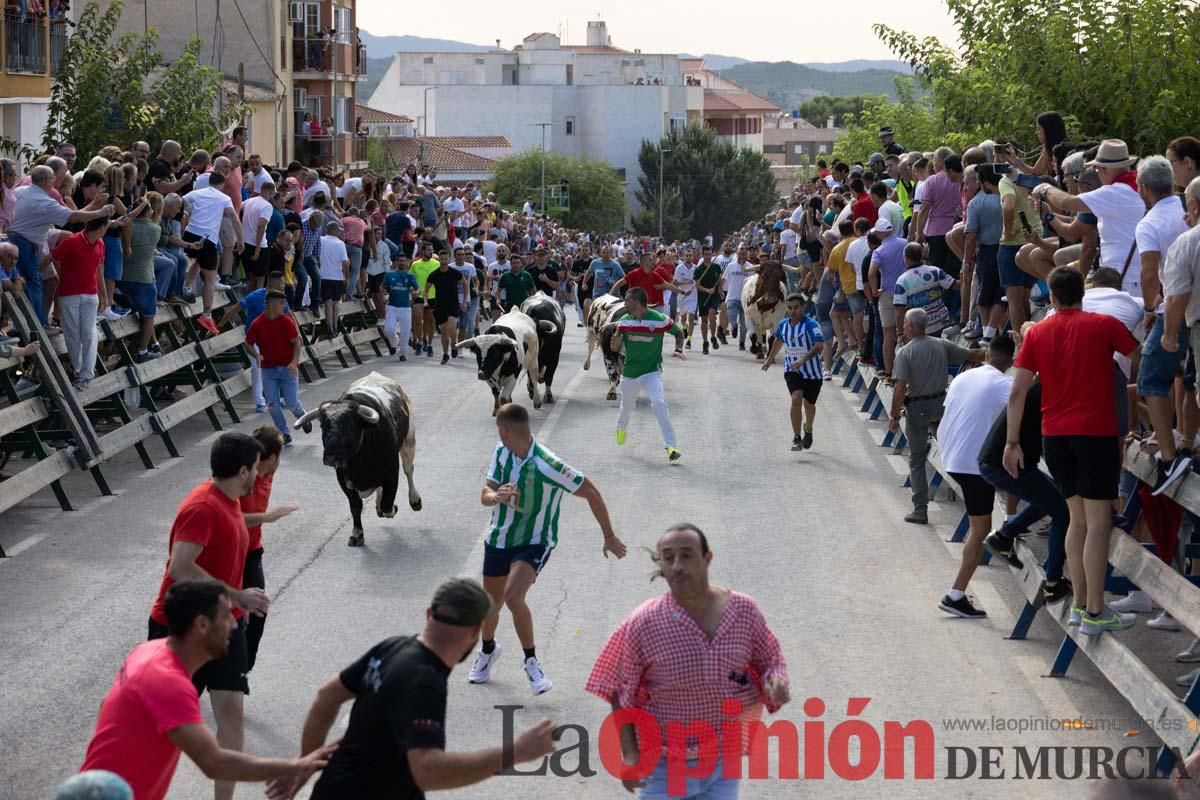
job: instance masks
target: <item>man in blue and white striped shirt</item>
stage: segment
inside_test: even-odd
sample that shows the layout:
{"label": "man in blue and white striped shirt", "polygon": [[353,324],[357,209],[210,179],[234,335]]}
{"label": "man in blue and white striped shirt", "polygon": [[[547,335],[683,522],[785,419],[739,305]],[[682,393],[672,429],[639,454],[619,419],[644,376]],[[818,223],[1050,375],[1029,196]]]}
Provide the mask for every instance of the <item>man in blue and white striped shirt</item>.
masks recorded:
{"label": "man in blue and white striped shirt", "polygon": [[821,361],[824,340],[819,323],[812,317],[805,314],[803,296],[793,293],[786,298],[787,316],[777,326],[772,344],[762,369],[768,371],[780,349],[785,351],[785,380],[791,399],[790,416],[793,432],[792,451],[811,448],[815,406],[823,384]]}

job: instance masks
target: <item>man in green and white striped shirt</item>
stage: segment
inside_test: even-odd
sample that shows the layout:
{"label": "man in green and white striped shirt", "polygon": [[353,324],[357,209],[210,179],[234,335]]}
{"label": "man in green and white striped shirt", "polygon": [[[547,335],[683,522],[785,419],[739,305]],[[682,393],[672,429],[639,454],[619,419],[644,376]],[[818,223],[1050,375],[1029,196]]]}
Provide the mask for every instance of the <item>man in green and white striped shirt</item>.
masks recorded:
{"label": "man in green and white striped shirt", "polygon": [[534,695],[548,691],[553,683],[546,677],[536,657],[532,616],[524,598],[558,542],[558,524],[562,497],[565,491],[585,499],[604,535],[602,553],[606,559],[609,553],[623,559],[627,548],[614,533],[603,498],[594,483],[532,438],[528,411],[521,405],[505,404],[497,413],[496,422],[500,440],[487,471],[481,495],[482,505],[494,508],[485,541],[483,585],[494,601],[496,611],[483,622],[481,648],[469,676],[470,683],[486,683],[501,651],[494,641],[501,605],[508,605],[524,653],[524,667]]}

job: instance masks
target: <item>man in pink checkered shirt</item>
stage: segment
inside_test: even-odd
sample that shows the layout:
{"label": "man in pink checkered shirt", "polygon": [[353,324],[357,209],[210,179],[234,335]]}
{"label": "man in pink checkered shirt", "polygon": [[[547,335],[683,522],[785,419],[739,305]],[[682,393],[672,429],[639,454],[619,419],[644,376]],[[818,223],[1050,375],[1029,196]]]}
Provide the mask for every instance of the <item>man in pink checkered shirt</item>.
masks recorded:
{"label": "man in pink checkered shirt", "polygon": [[[612,635],[597,659],[586,685],[587,691],[611,702],[613,710],[636,709],[654,716],[661,734],[639,744],[636,725],[626,724],[620,731],[621,759],[627,765],[643,764],[642,775],[656,759],[657,767],[644,779],[623,775],[623,783],[628,792],[638,788],[640,798],[667,798],[670,772],[671,796],[715,800],[731,800],[737,796],[741,764],[721,765],[723,725],[740,724],[740,755],[749,752],[751,722],[760,719],[763,706],[773,713],[790,700],[787,669],[779,644],[754,600],[746,594],[710,585],[707,572],[712,558],[705,535],[694,525],[682,523],[667,531],[658,542],[656,560],[671,591],[639,606]],[[642,749],[660,751],[641,760]]]}

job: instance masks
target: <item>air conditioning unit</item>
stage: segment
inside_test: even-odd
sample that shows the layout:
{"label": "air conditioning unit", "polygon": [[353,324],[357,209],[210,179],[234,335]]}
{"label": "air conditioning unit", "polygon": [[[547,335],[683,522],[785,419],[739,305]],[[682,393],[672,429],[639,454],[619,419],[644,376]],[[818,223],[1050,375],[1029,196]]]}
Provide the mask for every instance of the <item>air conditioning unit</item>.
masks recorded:
{"label": "air conditioning unit", "polygon": [[432,56],[428,56],[423,58],[423,63],[426,64],[432,64],[434,63],[434,59]]}
{"label": "air conditioning unit", "polygon": [[291,2],[289,5],[289,22],[295,23],[304,22],[304,10],[303,3],[297,2]]}

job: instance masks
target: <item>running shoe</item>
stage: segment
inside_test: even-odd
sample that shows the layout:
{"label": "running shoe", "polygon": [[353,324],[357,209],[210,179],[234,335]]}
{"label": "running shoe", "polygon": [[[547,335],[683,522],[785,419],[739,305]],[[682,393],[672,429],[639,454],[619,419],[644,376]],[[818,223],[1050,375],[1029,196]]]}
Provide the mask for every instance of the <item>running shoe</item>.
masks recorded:
{"label": "running shoe", "polygon": [[425,353],[427,357],[433,357],[433,350],[432,345],[425,345]]}
{"label": "running shoe", "polygon": [[1073,588],[1069,579],[1061,578],[1052,584],[1044,581],[1041,588],[1042,596],[1045,603],[1055,603],[1060,601],[1073,594]]}
{"label": "running shoe", "polygon": [[1164,610],[1156,617],[1146,622],[1148,627],[1158,630],[1173,632],[1177,632],[1182,629],[1180,623],[1171,616],[1168,612]]}
{"label": "running shoe", "polygon": [[625,445],[627,438],[627,431],[624,429],[617,429],[615,438],[618,445]]}
{"label": "running shoe", "polygon": [[474,665],[470,671],[468,678],[469,682],[475,684],[481,684],[489,681],[491,672],[502,651],[501,647],[497,644],[491,653],[484,653],[481,648],[478,652],[476,660]]}
{"label": "running shoe", "polygon": [[402,353],[398,356],[397,361],[402,362],[406,362],[407,360],[406,355]]}
{"label": "running shoe", "polygon": [[702,349],[702,354],[706,354],[705,355],[709,354],[709,344],[706,340],[703,344]]}
{"label": "running shoe", "polygon": [[441,364],[445,365],[449,362],[450,358],[449,354],[444,353],[442,357]]}
{"label": "running shoe", "polygon": [[1005,559],[1010,564],[1019,569],[1023,566],[1016,553],[1014,539],[994,531],[987,536],[984,541],[984,548],[994,556]]}
{"label": "running shoe", "polygon": [[802,437],[799,435],[795,435],[792,440],[791,451],[800,451],[804,449],[802,441]]}
{"label": "running shoe", "polygon": [[284,446],[285,448],[293,446],[293,439],[291,435],[284,435]]}
{"label": "running shoe", "polygon": [[1200,662],[1200,638],[1194,638],[1188,648],[1175,656],[1175,660],[1182,663],[1193,663]]}
{"label": "running shoe", "polygon": [[921,511],[922,512],[914,511],[907,514],[904,518],[905,522],[916,524],[928,524],[927,512]]}
{"label": "running shoe", "polygon": [[679,450],[673,447],[667,447],[666,450],[668,455],[669,461],[675,462],[681,458],[681,454]]}
{"label": "running shoe", "polygon": [[1155,458],[1156,472],[1153,495],[1158,496],[1165,492],[1180,479],[1191,469],[1192,463],[1191,457],[1178,452],[1170,463]]}
{"label": "running shoe", "polygon": [[1151,613],[1153,610],[1153,604],[1150,597],[1143,592],[1134,590],[1130,592],[1124,597],[1113,601],[1108,604],[1109,609],[1122,613]]}
{"label": "running shoe", "polygon": [[823,372],[823,381],[831,381],[833,376],[831,371],[826,368]]}
{"label": "running shoe", "polygon": [[947,593],[938,604],[938,608],[950,614],[961,618],[972,619],[979,619],[987,616],[985,611],[974,606],[971,601],[965,594],[957,600],[952,600]]}
{"label": "running shoe", "polygon": [[719,350],[720,345],[718,341],[717,337],[712,337],[711,343],[713,351]]}
{"label": "running shoe", "polygon": [[718,327],[717,337],[722,344],[728,344],[726,334],[724,330]]}
{"label": "running shoe", "polygon": [[813,442],[813,434],[811,430],[805,430],[803,434],[802,442],[804,449],[811,449]]}
{"label": "running shoe", "polygon": [[1184,687],[1190,688],[1200,674],[1200,666],[1187,673],[1176,678],[1175,681],[1177,685]]}
{"label": "running shoe", "polygon": [[1078,605],[1072,604],[1069,614],[1068,622],[1068,626],[1080,626],[1084,608]]}
{"label": "running shoe", "polygon": [[267,408],[265,404],[256,404],[255,411],[260,414],[266,412]]}
{"label": "running shoe", "polygon": [[1128,629],[1136,623],[1136,614],[1122,614],[1107,607],[1095,617],[1085,610],[1081,616],[1080,632],[1085,635],[1093,636],[1098,635],[1106,631],[1118,631]]}
{"label": "running shoe", "polygon": [[688,338],[685,343],[685,349],[690,350],[692,349],[692,339]]}
{"label": "running shoe", "polygon": [[452,358],[457,359],[461,356],[460,355],[458,348],[454,347],[456,348],[452,348],[451,355]]}
{"label": "running shoe", "polygon": [[215,291],[226,291],[232,288],[232,285],[225,283],[219,280],[214,286]]}
{"label": "running shoe", "polygon": [[205,331],[214,336],[219,335],[219,330],[216,325],[211,316],[207,315],[202,315],[196,319],[196,324]]}
{"label": "running shoe", "polygon": [[122,315],[118,314],[111,306],[98,315],[99,320],[115,321],[120,319]]}
{"label": "running shoe", "polygon": [[536,696],[549,691],[554,686],[550,679],[546,677],[536,657],[525,658],[524,667],[525,671],[529,680],[532,693]]}

